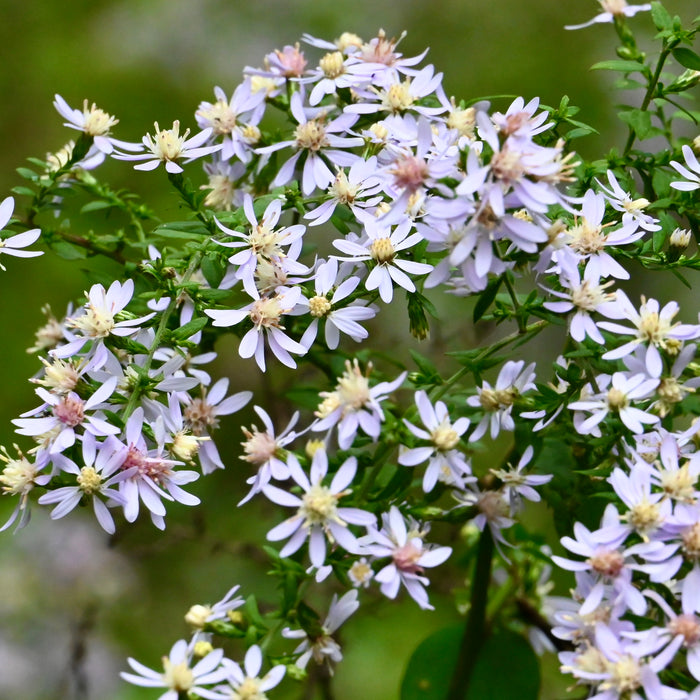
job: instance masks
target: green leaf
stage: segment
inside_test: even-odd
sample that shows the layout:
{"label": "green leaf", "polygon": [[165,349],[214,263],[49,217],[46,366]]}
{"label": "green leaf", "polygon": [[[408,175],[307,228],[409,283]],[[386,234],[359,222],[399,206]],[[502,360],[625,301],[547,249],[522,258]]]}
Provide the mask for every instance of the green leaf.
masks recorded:
{"label": "green leaf", "polygon": [[591,70],[611,70],[625,73],[636,72],[644,73],[648,70],[645,64],[632,60],[612,59],[610,60],[602,61],[595,64],[591,67]]}
{"label": "green leaf", "polygon": [[639,139],[642,140],[663,133],[661,130],[651,125],[651,113],[637,109],[624,111],[619,113],[619,118],[633,129]]}
{"label": "green leaf", "polygon": [[476,303],[473,313],[473,322],[476,323],[484,314],[495,298],[502,282],[502,277],[500,276],[490,281],[480,296]]}
{"label": "green leaf", "polygon": [[25,179],[32,180],[36,180],[38,176],[33,170],[27,168],[21,167],[17,167],[16,171],[19,175]]}
{"label": "green leaf", "polygon": [[173,239],[179,239],[193,241],[201,240],[201,233],[190,232],[174,230],[170,228],[158,228],[153,231],[153,234],[159,237]]}
{"label": "green leaf", "polygon": [[171,339],[175,341],[188,339],[193,335],[204,328],[208,324],[209,319],[205,317],[201,317],[193,320],[175,330],[171,334]]}
{"label": "green leaf", "polygon": [[677,47],[672,50],[673,56],[678,63],[684,67],[692,70],[699,71],[700,69],[700,56],[687,47]]}
{"label": "green leaf", "polygon": [[87,257],[87,253],[85,249],[62,240],[54,240],[49,243],[49,247],[60,257],[65,260],[75,260],[84,259]]}
{"label": "green leaf", "polygon": [[18,195],[33,197],[35,194],[33,190],[27,187],[21,186],[16,186],[11,189],[11,192]]}
{"label": "green leaf", "polygon": [[672,17],[660,2],[652,2],[651,11],[651,16],[656,28],[660,31],[671,29],[673,22]]}
{"label": "green leaf", "polygon": [[441,629],[422,641],[411,656],[401,684],[400,700],[444,700],[447,696],[450,682],[457,662],[461,638],[463,631],[462,625],[456,625]]}
{"label": "green leaf", "polygon": [[[521,635],[511,631],[505,630],[496,633],[488,639],[482,647],[473,670],[465,700],[537,700],[539,693],[540,679],[538,658],[530,645]],[[504,660],[507,660],[507,669],[504,673]]]}
{"label": "green leaf", "polygon": [[202,259],[201,266],[202,273],[210,287],[217,289],[225,274],[225,269],[216,255],[212,254],[208,254]]}
{"label": "green leaf", "polygon": [[86,203],[81,209],[81,213],[85,213],[109,208],[113,206],[110,202],[102,200],[97,200]]}

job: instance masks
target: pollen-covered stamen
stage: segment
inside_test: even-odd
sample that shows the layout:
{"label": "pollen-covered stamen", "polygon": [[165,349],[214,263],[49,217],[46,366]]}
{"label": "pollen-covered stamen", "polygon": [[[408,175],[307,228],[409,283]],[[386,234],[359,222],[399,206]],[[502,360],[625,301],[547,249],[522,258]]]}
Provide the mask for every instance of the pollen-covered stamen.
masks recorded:
{"label": "pollen-covered stamen", "polygon": [[279,258],[285,256],[281,247],[282,238],[279,232],[272,229],[263,222],[261,222],[252,230],[248,238],[251,247],[254,253],[269,259],[274,257]]}
{"label": "pollen-covered stamen", "polygon": [[639,661],[634,657],[630,655],[625,655],[610,666],[611,676],[610,680],[601,684],[600,688],[609,687],[613,688],[618,692],[620,696],[630,693],[641,687],[641,671]]}
{"label": "pollen-covered stamen", "polygon": [[581,255],[587,255],[599,253],[604,249],[607,238],[602,231],[608,225],[593,225],[583,216],[579,223],[567,231],[567,237],[569,246],[576,252]]}
{"label": "pollen-covered stamen", "polygon": [[247,144],[252,145],[256,144],[260,140],[261,136],[261,132],[259,128],[255,125],[251,124],[246,124],[239,128],[240,135]]}
{"label": "pollen-covered stamen", "polygon": [[263,327],[268,328],[281,328],[280,323],[280,319],[282,315],[282,308],[276,296],[271,298],[265,298],[257,300],[251,307],[249,314],[253,324],[259,328]]}
{"label": "pollen-covered stamen", "polygon": [[111,128],[119,122],[119,120],[100,109],[93,103],[91,107],[88,107],[89,102],[85,99],[83,107],[84,124],[83,129],[86,134],[94,136],[102,136],[108,134]]}
{"label": "pollen-covered stamen", "polygon": [[668,627],[669,631],[675,636],[681,634],[684,638],[684,645],[687,647],[695,646],[700,640],[700,620],[696,615],[686,614],[677,617],[669,622]]}
{"label": "pollen-covered stamen", "polygon": [[324,296],[315,296],[309,300],[309,311],[312,316],[318,318],[325,316],[329,313],[332,307],[331,302]]}
{"label": "pollen-covered stamen", "polygon": [[411,94],[410,89],[411,84],[409,78],[404,81],[390,86],[388,90],[382,90],[380,93],[382,106],[387,110],[393,113],[399,113],[405,111],[411,107],[414,102],[414,98]]}
{"label": "pollen-covered stamen", "polygon": [[162,658],[164,670],[162,676],[165,686],[180,693],[186,694],[194,685],[194,675],[192,671],[188,666],[187,662],[183,661],[178,664],[174,664],[166,657]]}
{"label": "pollen-covered stamen", "polygon": [[333,494],[328,487],[321,486],[320,484],[315,484],[310,489],[302,498],[302,505],[299,509],[299,514],[304,517],[304,525],[307,527],[314,525],[324,525],[329,521],[342,522],[337,513],[337,504],[339,499],[343,494]]}
{"label": "pollen-covered stamen", "polygon": [[300,77],[306,68],[307,62],[303,54],[300,50],[300,46],[297,42],[294,47],[288,46],[283,50],[275,50],[275,53],[284,71],[284,75],[288,77]]}
{"label": "pollen-covered stamen", "polygon": [[359,188],[357,185],[351,185],[348,181],[347,176],[344,171],[340,170],[337,174],[334,181],[329,188],[329,193],[341,203],[346,204],[353,204]]}
{"label": "pollen-covered stamen", "polygon": [[505,389],[492,389],[486,388],[481,391],[479,395],[479,401],[482,407],[485,411],[492,412],[507,408],[512,405],[517,397],[517,390],[512,387]]}
{"label": "pollen-covered stamen", "polygon": [[15,444],[15,448],[18,454],[18,458],[12,458],[4,447],[0,448],[0,461],[7,463],[0,475],[0,482],[3,494],[8,495],[19,495],[28,493],[34,486],[34,480],[38,474],[35,465],[25,458],[23,454]]}
{"label": "pollen-covered stamen", "polygon": [[661,476],[661,485],[663,490],[668,496],[674,500],[689,503],[694,503],[696,490],[695,486],[697,479],[691,474],[688,461],[676,470],[664,471]]}
{"label": "pollen-covered stamen", "polygon": [[154,123],[156,131],[155,136],[147,135],[148,146],[155,156],[164,161],[175,161],[181,156],[184,143],[190,133],[188,128],[182,136],[178,135],[180,126],[179,120],[174,120],[172,129],[167,129],[161,130],[157,122]]}
{"label": "pollen-covered stamen", "polygon": [[594,311],[602,303],[614,300],[614,294],[603,291],[614,283],[611,280],[603,284],[595,284],[588,280],[583,280],[580,286],[573,288],[571,294],[571,302],[578,308],[585,311]]}
{"label": "pollen-covered stamen", "polygon": [[596,573],[609,578],[613,578],[619,575],[624,567],[624,556],[618,550],[612,549],[599,548],[594,555],[586,561]]}
{"label": "pollen-covered stamen", "polygon": [[457,130],[461,136],[472,137],[474,134],[476,123],[476,110],[472,107],[464,109],[459,109],[455,107],[453,98],[452,102],[453,108],[449,114],[447,120],[447,124],[448,128]]}
{"label": "pollen-covered stamen", "polygon": [[[360,410],[370,399],[369,382],[368,377],[363,375],[356,360],[352,365],[346,360],[346,370],[342,376],[338,381],[337,390],[337,396],[344,409]],[[372,366],[368,366],[368,374]]]}
{"label": "pollen-covered stamen", "polygon": [[195,436],[199,436],[211,429],[218,428],[219,422],[216,416],[216,408],[208,403],[205,398],[194,398],[185,408],[183,412],[184,419]]}
{"label": "pollen-covered stamen", "polygon": [[159,483],[166,477],[170,476],[172,472],[170,463],[166,460],[155,457],[149,457],[132,444],[128,449],[127,454],[121,466],[121,470],[125,470],[136,467],[140,475],[150,477],[154,482]]}
{"label": "pollen-covered stamen", "polygon": [[628,6],[626,0],[599,0],[602,8],[604,12],[608,12],[615,16],[624,16],[624,11]]}
{"label": "pollen-covered stamen", "polygon": [[88,496],[100,491],[102,480],[101,475],[96,471],[94,467],[86,466],[81,468],[80,473],[77,477],[77,482],[81,491]]}
{"label": "pollen-covered stamen", "polygon": [[221,135],[231,133],[236,125],[236,115],[231,108],[228,102],[224,100],[219,100],[206,109],[197,110],[197,114],[208,121],[211,125],[215,134]]}
{"label": "pollen-covered stamen", "polygon": [[192,462],[199,450],[202,442],[211,439],[207,436],[198,436],[191,434],[186,431],[180,430],[173,435],[173,440],[170,446],[170,452],[177,458],[187,462]]}
{"label": "pollen-covered stamen", "polygon": [[438,450],[445,452],[454,449],[459,442],[459,436],[450,424],[448,419],[444,419],[436,428],[432,430],[430,436],[432,442]]}
{"label": "pollen-covered stamen", "polygon": [[267,697],[261,689],[262,679],[246,676],[241,684],[237,686],[235,693],[232,697],[242,700],[267,700]]}
{"label": "pollen-covered stamen", "polygon": [[320,395],[324,397],[314,414],[317,418],[325,418],[341,406],[341,400],[338,392],[325,392]]}
{"label": "pollen-covered stamen", "polygon": [[686,392],[694,392],[693,388],[686,389],[681,385],[675,377],[663,377],[657,389],[657,393],[664,403],[669,404],[677,403],[683,400]]}
{"label": "pollen-covered stamen", "polygon": [[70,394],[59,403],[53,407],[53,413],[56,418],[69,427],[74,427],[82,423],[84,419],[84,402],[75,394]]}
{"label": "pollen-covered stamen", "polygon": [[66,360],[55,358],[50,362],[43,358],[39,358],[44,365],[44,377],[40,379],[36,379],[30,380],[35,383],[40,384],[58,393],[66,393],[73,390],[77,385],[80,379],[79,373],[72,359]]}
{"label": "pollen-covered stamen", "polygon": [[659,347],[663,348],[666,343],[668,334],[675,324],[671,324],[669,318],[660,318],[659,312],[647,310],[646,301],[643,297],[643,302],[640,311],[640,319],[638,323],[638,337]]}
{"label": "pollen-covered stamen", "polygon": [[109,336],[115,325],[114,315],[110,312],[104,309],[95,308],[92,304],[88,303],[82,316],[75,318],[68,319],[67,324],[72,327],[82,331],[85,336],[93,338],[103,338]]}
{"label": "pollen-covered stamen", "polygon": [[245,428],[241,428],[247,440],[241,443],[245,453],[241,458],[255,465],[262,465],[268,461],[278,453],[278,445],[273,436],[266,432],[260,432],[256,426],[252,426],[252,432]]}
{"label": "pollen-covered stamen", "polygon": [[395,250],[391,241],[390,238],[376,238],[370,247],[370,253],[373,259],[379,264],[385,264],[391,262],[395,255]]}
{"label": "pollen-covered stamen", "polygon": [[496,522],[503,518],[507,518],[510,512],[510,508],[499,491],[485,491],[479,496],[476,504],[480,511],[486,518],[488,522]]}
{"label": "pollen-covered stamen", "polygon": [[328,53],[321,58],[319,65],[326,78],[333,79],[337,78],[345,72],[344,59],[343,54],[339,51]]}
{"label": "pollen-covered stamen", "polygon": [[410,573],[421,573],[424,569],[417,563],[424,552],[410,541],[395,550],[392,554],[392,558],[395,565],[400,571]]}
{"label": "pollen-covered stamen", "polygon": [[696,561],[700,559],[700,522],[697,522],[682,533],[682,551],[687,560]]}
{"label": "pollen-covered stamen", "polygon": [[491,171],[497,179],[507,182],[514,182],[520,180],[526,172],[522,161],[521,154],[505,147],[494,155],[490,164]]}
{"label": "pollen-covered stamen", "polygon": [[406,189],[412,193],[424,185],[429,176],[429,170],[428,165],[423,159],[413,155],[410,155],[398,160],[393,168],[389,172],[394,175],[394,182],[398,187]]}
{"label": "pollen-covered stamen", "polygon": [[626,394],[613,386],[607,393],[606,398],[607,403],[610,410],[619,412],[621,410],[627,407],[629,404]]}
{"label": "pollen-covered stamen", "polygon": [[627,520],[636,531],[643,536],[659,527],[662,522],[659,506],[655,503],[651,503],[645,499],[639,503],[635,504],[626,516]]}
{"label": "pollen-covered stamen", "polygon": [[202,629],[206,623],[207,619],[212,613],[211,606],[198,604],[191,607],[185,616],[185,621],[195,629]]}
{"label": "pollen-covered stamen", "polygon": [[325,129],[320,119],[312,119],[303,124],[299,124],[295,130],[295,137],[298,147],[316,152],[322,148],[328,146],[329,142],[326,136]]}

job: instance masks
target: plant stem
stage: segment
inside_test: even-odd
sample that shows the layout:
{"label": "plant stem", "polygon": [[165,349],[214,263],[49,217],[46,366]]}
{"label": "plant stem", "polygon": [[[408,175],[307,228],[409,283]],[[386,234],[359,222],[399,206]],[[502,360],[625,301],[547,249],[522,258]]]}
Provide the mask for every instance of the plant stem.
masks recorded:
{"label": "plant stem", "polygon": [[472,673],[477,660],[479,652],[486,638],[486,611],[494,545],[493,539],[489,526],[485,525],[479,541],[476,564],[472,581],[472,588],[469,611],[466,622],[454,673],[451,680],[447,700],[464,700],[467,696],[467,692]]}

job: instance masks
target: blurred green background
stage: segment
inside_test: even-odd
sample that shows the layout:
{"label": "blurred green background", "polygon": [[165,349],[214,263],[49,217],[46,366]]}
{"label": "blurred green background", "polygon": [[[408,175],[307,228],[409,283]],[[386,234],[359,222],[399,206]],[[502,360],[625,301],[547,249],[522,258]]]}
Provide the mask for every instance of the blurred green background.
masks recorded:
{"label": "blurred green background", "polygon": [[[193,114],[201,100],[211,100],[215,84],[230,94],[245,65],[259,65],[266,52],[298,40],[304,32],[330,40],[349,30],[369,40],[381,26],[392,36],[408,31],[400,49],[408,56],[432,47],[426,60],[445,73],[446,94],[467,98],[490,95],[540,96],[544,103],[556,105],[564,92],[581,110],[580,119],[597,127],[602,134],[579,142],[583,156],[601,155],[623,139],[613,116],[610,75],[588,71],[591,63],[613,57],[613,28],[603,25],[567,33],[563,25],[585,21],[600,9],[593,0],[531,0],[527,3],[510,0],[355,0],[350,4],[317,0],[264,0],[254,3],[218,0],[140,0],[19,3],[1,0],[0,43],[5,47],[0,86],[4,98],[0,118],[0,198],[21,181],[14,171],[26,158],[57,150],[76,133],[65,129],[51,103],[58,92],[75,108],[86,98],[119,118],[118,137],[136,142],[158,120],[163,127],[178,118],[184,126],[195,127]],[[262,542],[267,527],[263,504],[250,503],[242,514],[234,508],[241,492],[236,458],[241,418],[232,416],[217,437],[232,467],[200,482],[193,490],[210,503],[196,511],[174,507],[163,535],[144,522],[128,529],[110,550],[96,525],[77,516],[52,524],[39,512],[25,531],[0,536],[0,700],[69,700],[73,698],[155,698],[157,691],[131,689],[116,678],[129,654],[154,667],[175,640],[187,634],[182,617],[191,604],[217,601],[233,583],[240,583],[245,593],[273,594],[272,584],[236,532]],[[0,445],[14,442],[10,419],[36,405],[28,379],[39,366],[25,351],[43,319],[39,308],[48,301],[59,315],[69,300],[79,298],[89,282],[80,267],[46,255],[31,262],[10,258],[0,280],[2,339],[0,346]],[[337,673],[336,698],[396,698],[405,663],[421,639],[450,620],[453,608],[447,584],[433,583],[436,612],[422,614],[412,602],[373,607],[374,618],[360,618],[343,633],[348,658]],[[164,172],[138,173],[125,163],[107,162],[100,173],[104,180],[136,190],[165,217],[178,216],[176,199],[167,191]],[[246,388],[247,365],[227,364],[225,356],[218,370],[233,373],[232,388]],[[689,21],[697,9],[697,1],[666,2],[668,9]],[[632,26],[650,31],[649,17],[641,13]],[[543,699],[561,693],[562,683],[544,692]],[[84,676],[89,692],[83,695],[75,680]],[[0,502],[0,523],[11,510]],[[222,346],[221,354],[235,353],[235,347]]]}

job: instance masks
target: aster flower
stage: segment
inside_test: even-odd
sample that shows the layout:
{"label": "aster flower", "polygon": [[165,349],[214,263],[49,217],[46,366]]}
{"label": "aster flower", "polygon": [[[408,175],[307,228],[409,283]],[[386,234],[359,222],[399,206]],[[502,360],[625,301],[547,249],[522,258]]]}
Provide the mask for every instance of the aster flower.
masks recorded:
{"label": "aster flower", "polygon": [[90,107],[88,100],[84,100],[83,109],[72,109],[60,95],[56,94],[53,105],[61,116],[67,120],[64,126],[75,129],[93,137],[95,147],[102,153],[111,155],[115,146],[130,151],[141,151],[144,147],[140,144],[135,144],[118,140],[110,136],[111,129],[120,121],[98,107],[93,103]]}
{"label": "aster flower", "polygon": [[307,307],[313,319],[299,342],[309,349],[316,338],[321,319],[325,319],[325,343],[332,351],[338,347],[341,332],[348,335],[358,343],[368,337],[368,331],[357,322],[372,319],[377,313],[375,306],[368,306],[362,301],[353,302],[347,305],[335,306],[352,294],[360,283],[360,279],[353,276],[338,282],[338,259],[332,258],[318,266],[314,279],[316,295],[308,299],[301,297],[299,306]]}
{"label": "aster flower", "polygon": [[51,473],[41,473],[49,463],[49,455],[47,451],[36,456],[33,463],[14,445],[17,457],[12,458],[4,446],[0,447],[0,462],[6,463],[0,474],[0,491],[1,495],[19,496],[19,500],[8,520],[0,528],[1,533],[17,521],[16,529],[20,529],[28,523],[30,515],[29,504],[29,493],[37,486],[45,486],[51,479]]}
{"label": "aster flower", "polygon": [[219,137],[223,140],[220,156],[225,162],[235,157],[245,163],[251,161],[254,146],[260,137],[260,132],[257,126],[265,112],[265,96],[263,92],[252,92],[250,79],[237,86],[230,101],[221,87],[214,87],[216,103],[201,102],[195,116],[199,127],[204,130],[211,129],[213,137]]}
{"label": "aster flower", "polygon": [[261,298],[256,289],[256,300],[241,309],[221,310],[205,310],[205,314],[212,318],[214,326],[223,327],[234,325],[249,317],[254,326],[243,336],[239,346],[239,355],[244,358],[254,357],[260,369],[264,372],[266,367],[265,352],[265,339],[274,356],[287,367],[296,368],[296,363],[289,353],[303,355],[308,351],[305,347],[285,334],[281,321],[283,316],[290,313],[297,305],[302,292],[300,287],[288,288],[279,288],[274,295]]}
{"label": "aster flower", "polygon": [[450,555],[453,550],[449,547],[434,547],[425,544],[424,539],[428,532],[428,528],[412,521],[409,529],[398,507],[392,506],[389,512],[382,515],[383,528],[379,531],[374,527],[369,527],[367,536],[361,539],[364,552],[378,558],[391,557],[391,562],[382,568],[373,578],[381,584],[380,591],[390,599],[395,599],[402,584],[422,609],[432,610],[425,587],[430,582],[423,574],[425,568],[431,568],[443,563]]}
{"label": "aster flower", "polygon": [[321,392],[320,396],[323,400],[315,414],[318,419],[310,428],[316,432],[328,430],[337,425],[338,431],[338,444],[341,449],[348,449],[360,428],[375,441],[379,438],[384,417],[380,404],[392,392],[402,384],[407,373],[403,372],[394,382],[382,382],[372,387],[369,384],[369,374],[371,370],[371,363],[368,367],[366,376],[362,372],[356,359],[352,363],[348,360],[345,364],[346,370],[339,380],[333,392]]}
{"label": "aster flower", "polygon": [[593,394],[587,390],[583,392],[581,400],[569,404],[568,408],[577,412],[582,411],[592,413],[585,420],[581,414],[574,415],[574,426],[579,433],[584,435],[589,434],[600,436],[599,424],[612,412],[617,413],[620,419],[628,429],[637,434],[644,432],[644,425],[657,423],[660,418],[631,405],[631,401],[638,401],[648,398],[658,384],[658,379],[648,377],[643,374],[630,374],[623,372],[617,372],[612,375],[598,375],[595,380],[601,392]]}
{"label": "aster flower", "polygon": [[683,145],[682,150],[686,163],[687,167],[675,161],[671,161],[670,165],[686,179],[682,181],[674,181],[670,183],[671,187],[678,190],[685,191],[693,191],[700,188],[700,164],[691,147],[687,145]]}
{"label": "aster flower", "polygon": [[477,395],[467,399],[467,404],[473,407],[479,407],[484,411],[484,415],[469,438],[470,443],[480,439],[490,427],[490,435],[493,440],[501,430],[513,431],[516,427],[512,417],[513,405],[520,395],[530,389],[534,388],[535,369],[535,362],[525,366],[525,361],[509,361],[504,364],[499,373],[494,388],[486,380],[481,387],[477,387]]}
{"label": "aster flower", "polygon": [[[4,238],[0,237],[0,254],[6,254],[15,257],[35,257],[43,254],[43,251],[32,251],[22,250],[27,246],[34,244],[41,234],[40,228],[36,228]],[[7,197],[0,204],[0,233],[5,228],[12,217],[14,209],[14,197]],[[5,270],[6,269],[0,262],[0,269]]]}
{"label": "aster flower", "polygon": [[260,677],[263,659],[261,648],[257,645],[253,645],[246,651],[243,668],[236,662],[225,659],[224,663],[228,672],[227,685],[214,687],[214,692],[208,693],[205,697],[211,700],[267,700],[266,692],[279,684],[285,675],[286,666],[282,664],[277,665],[270,669],[264,676]]}
{"label": "aster flower", "polygon": [[398,463],[405,466],[413,466],[429,460],[423,479],[423,489],[426,493],[431,492],[438,480],[462,488],[467,481],[473,480],[470,467],[459,450],[455,449],[461,437],[468,428],[470,423],[469,419],[462,417],[451,423],[446,405],[439,400],[433,407],[426,392],[421,390],[415,393],[415,402],[426,430],[420,429],[408,421],[403,421],[411,433],[420,439],[430,441],[430,445],[410,449],[406,448],[400,451]]}
{"label": "aster flower", "polygon": [[489,470],[503,483],[505,496],[513,513],[517,512],[521,507],[522,498],[534,502],[538,502],[542,499],[539,494],[533,487],[542,485],[549,482],[554,476],[550,474],[523,474],[524,467],[528,465],[534,455],[534,448],[530,444],[525,450],[516,466],[508,465],[509,469],[493,469]]}
{"label": "aster flower", "polygon": [[401,258],[398,254],[411,248],[422,240],[418,233],[409,234],[413,223],[407,219],[400,223],[392,230],[390,225],[370,220],[365,222],[366,241],[362,244],[345,239],[333,240],[333,245],[347,256],[338,259],[355,262],[370,261],[375,263],[368,276],[364,286],[369,290],[378,289],[381,298],[386,304],[393,300],[393,288],[395,283],[410,292],[416,291],[415,285],[406,273],[421,275],[432,271],[432,265]]}
{"label": "aster flower", "polygon": [[644,209],[650,205],[650,202],[644,198],[632,199],[629,193],[625,192],[620,185],[612,171],[608,169],[607,174],[609,187],[606,187],[596,180],[601,190],[605,195],[607,200],[616,211],[622,212],[623,216],[623,223],[630,219],[635,221],[639,227],[647,231],[655,231],[661,229],[657,219],[650,215],[644,213]]}
{"label": "aster flower", "polygon": [[251,490],[244,499],[239,502],[239,506],[245,503],[269,483],[270,479],[284,480],[290,477],[289,468],[285,460],[287,455],[284,448],[306,431],[297,432],[293,430],[299,418],[299,413],[295,412],[287,425],[280,433],[276,435],[272,420],[265,410],[258,406],[254,406],[254,410],[262,421],[265,431],[261,431],[254,425],[249,429],[241,427],[246,440],[241,444],[244,450],[244,454],[241,458],[257,467],[257,473],[246,481],[251,485]]}
{"label": "aster flower", "polygon": [[197,630],[201,630],[206,624],[214,621],[226,619],[229,613],[242,606],[245,602],[242,597],[236,595],[240,588],[239,584],[231,587],[222,599],[213,605],[193,605],[185,616],[185,621]]}
{"label": "aster flower", "polygon": [[332,675],[332,663],[339,663],[343,658],[340,645],[332,636],[337,630],[359,607],[357,590],[352,589],[339,598],[337,594],[333,596],[328,613],[317,634],[311,634],[304,630],[292,630],[286,627],[281,631],[284,638],[304,640],[295,648],[294,653],[300,655],[296,662],[296,666],[304,670],[312,656],[318,665],[326,663],[329,671]]}
{"label": "aster flower", "polygon": [[312,118],[307,117],[302,102],[301,94],[297,92],[292,95],[290,102],[290,112],[298,123],[293,140],[281,141],[269,146],[258,149],[257,153],[266,154],[288,147],[296,148],[296,153],[282,165],[272,183],[272,187],[284,185],[293,178],[296,165],[303,153],[305,157],[301,179],[301,188],[304,195],[308,196],[317,188],[324,190],[333,182],[335,176],[326,163],[326,160],[339,167],[351,166],[360,157],[342,149],[347,149],[364,145],[363,138],[353,136],[347,137],[338,135],[348,132],[357,120],[358,116],[348,113],[344,113],[334,119],[326,121],[326,110],[312,110],[318,114]]}
{"label": "aster flower", "polygon": [[162,658],[163,668],[162,672],[152,670],[132,658],[128,658],[128,664],[135,673],[121,672],[121,677],[127,682],[143,687],[166,688],[166,692],[159,696],[158,700],[175,700],[191,692],[209,698],[207,687],[225,680],[228,673],[228,667],[222,664],[224,651],[220,649],[213,650],[192,667],[193,651],[185,640],[180,640],[173,645],[168,656]]}
{"label": "aster flower", "polygon": [[155,121],[155,135],[148,134],[144,136],[142,140],[147,152],[143,154],[130,154],[118,152],[113,153],[115,158],[128,161],[145,160],[146,162],[135,165],[135,169],[145,171],[153,170],[164,162],[167,173],[176,174],[183,172],[183,168],[176,162],[182,160],[185,164],[195,159],[222,150],[223,144],[218,144],[211,146],[203,146],[209,139],[213,130],[209,128],[188,139],[189,129],[185,131],[183,135],[179,134],[180,125],[179,121],[175,120],[171,129],[161,129]]}
{"label": "aster flower", "polygon": [[616,18],[631,17],[642,11],[647,11],[651,9],[651,4],[647,3],[640,5],[628,5],[626,0],[599,0],[603,12],[597,15],[590,20],[581,24],[564,26],[568,30],[574,30],[587,27],[597,23],[610,23],[614,22]]}
{"label": "aster flower", "polygon": [[[156,312],[137,318],[116,321],[117,314],[124,310],[132,298],[134,290],[134,281],[129,279],[123,284],[116,279],[106,291],[101,284],[93,285],[86,295],[88,301],[82,309],[82,314],[67,319],[66,324],[80,333],[65,344],[51,351],[51,355],[58,358],[66,358],[80,351],[87,342],[91,340],[99,341],[111,335],[123,337],[136,334],[139,330],[140,324],[152,318]],[[93,345],[93,353],[98,348]]]}
{"label": "aster flower", "polygon": [[635,335],[632,340],[604,354],[603,359],[613,360],[625,357],[640,345],[646,344],[646,368],[651,377],[660,377],[663,367],[663,360],[660,350],[672,355],[676,355],[683,341],[697,338],[700,334],[700,326],[687,324],[673,323],[672,319],[676,316],[679,310],[678,302],[671,301],[661,309],[657,300],[643,298],[638,312],[625,293],[618,289],[616,299],[620,312],[619,318],[624,318],[633,324],[633,328],[606,321],[598,323],[601,328],[620,335]]}
{"label": "aster flower", "polygon": [[297,508],[296,514],[270,531],[266,539],[273,541],[289,538],[287,543],[280,552],[280,556],[285,557],[295,553],[308,538],[310,559],[313,567],[320,568],[324,565],[326,556],[326,540],[352,553],[358,553],[357,539],[348,528],[349,524],[369,526],[376,522],[375,515],[357,508],[338,507],[339,500],[350,493],[347,487],[352,483],[357,469],[357,460],[353,457],[345,461],[334,476],[329,487],[321,484],[328,472],[328,458],[324,449],[317,449],[312,459],[310,477],[306,476],[294,454],[289,456],[288,463],[290,476],[305,493],[300,497],[289,493],[268,484],[262,488],[263,493],[272,501],[280,505]]}

